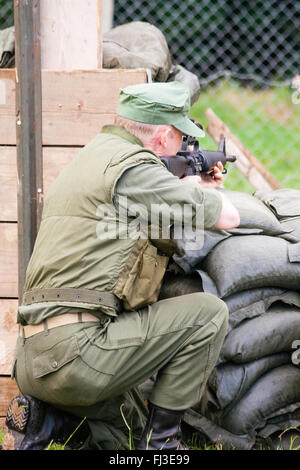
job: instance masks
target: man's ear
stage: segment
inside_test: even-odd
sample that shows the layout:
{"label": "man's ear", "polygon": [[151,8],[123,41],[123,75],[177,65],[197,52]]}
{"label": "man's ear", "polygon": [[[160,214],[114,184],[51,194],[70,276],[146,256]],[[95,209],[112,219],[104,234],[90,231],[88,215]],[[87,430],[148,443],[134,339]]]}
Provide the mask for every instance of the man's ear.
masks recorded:
{"label": "man's ear", "polygon": [[169,135],[172,131],[171,132],[171,128],[166,126],[167,127],[162,128],[159,133],[158,136],[159,144],[162,150],[164,150],[167,148]]}
{"label": "man's ear", "polygon": [[168,139],[169,133],[171,129],[167,126],[160,126],[157,130],[150,143],[151,143],[150,147],[158,156],[162,156],[168,144]]}

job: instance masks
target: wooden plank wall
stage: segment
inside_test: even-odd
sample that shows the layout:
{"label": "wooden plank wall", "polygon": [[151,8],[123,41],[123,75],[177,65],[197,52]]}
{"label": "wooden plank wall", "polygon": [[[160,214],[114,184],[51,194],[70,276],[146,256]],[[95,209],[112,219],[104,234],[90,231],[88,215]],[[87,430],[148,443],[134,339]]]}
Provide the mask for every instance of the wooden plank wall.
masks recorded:
{"label": "wooden plank wall", "polygon": [[[73,158],[80,148],[89,142],[100,130],[103,125],[113,123],[117,108],[119,89],[130,84],[146,82],[146,70],[99,70],[60,71],[42,70],[42,90],[43,156],[44,194],[64,166]],[[7,377],[10,373],[17,330],[15,322],[18,300],[17,271],[18,267],[17,248],[17,189],[16,138],[15,83],[16,77],[15,70],[3,68],[0,72],[0,239],[0,427],[1,417],[5,416],[8,403],[17,390],[15,383]]]}
{"label": "wooden plank wall", "polygon": [[[58,71],[42,70],[42,103],[43,145],[47,146],[84,145],[97,133],[102,126],[113,122],[117,106],[119,89],[130,84],[145,82],[146,72],[142,70],[98,70],[89,71]],[[0,145],[16,145],[15,81],[15,70],[3,69],[1,73],[0,88]]]}

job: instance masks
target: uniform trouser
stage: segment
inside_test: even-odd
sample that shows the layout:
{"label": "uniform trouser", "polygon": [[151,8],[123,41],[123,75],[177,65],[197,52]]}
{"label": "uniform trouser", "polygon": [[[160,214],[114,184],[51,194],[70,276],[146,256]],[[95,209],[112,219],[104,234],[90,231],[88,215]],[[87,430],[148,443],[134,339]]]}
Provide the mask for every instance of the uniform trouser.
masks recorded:
{"label": "uniform trouser", "polygon": [[93,323],[79,323],[57,327],[37,334],[27,339],[19,338],[17,342],[15,372],[18,386],[23,394],[29,394],[74,414],[92,419],[100,419],[104,403],[142,383],[157,372],[156,380],[151,393],[150,400],[154,405],[173,410],[184,410],[199,402],[207,380],[218,358],[227,329],[228,313],[225,303],[211,294],[195,293],[160,301],[134,312],[123,312],[113,321],[108,320],[105,324]]}

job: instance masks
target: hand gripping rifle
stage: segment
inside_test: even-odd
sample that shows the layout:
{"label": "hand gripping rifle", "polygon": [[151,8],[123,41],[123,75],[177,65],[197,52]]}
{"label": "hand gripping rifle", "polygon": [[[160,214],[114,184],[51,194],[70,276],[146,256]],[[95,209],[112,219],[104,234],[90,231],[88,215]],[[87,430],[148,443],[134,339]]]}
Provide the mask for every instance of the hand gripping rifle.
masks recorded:
{"label": "hand gripping rifle", "polygon": [[[161,160],[172,174],[180,178],[191,175],[198,175],[201,173],[210,173],[219,161],[223,164],[223,174],[227,173],[225,166],[228,161],[233,163],[236,159],[236,156],[226,156],[225,138],[222,136],[219,142],[218,149],[215,151],[203,150],[199,149],[199,144],[198,140],[190,136],[184,136],[182,146],[179,152],[175,156],[167,158],[161,158]],[[202,128],[201,124],[197,124],[198,127]]]}

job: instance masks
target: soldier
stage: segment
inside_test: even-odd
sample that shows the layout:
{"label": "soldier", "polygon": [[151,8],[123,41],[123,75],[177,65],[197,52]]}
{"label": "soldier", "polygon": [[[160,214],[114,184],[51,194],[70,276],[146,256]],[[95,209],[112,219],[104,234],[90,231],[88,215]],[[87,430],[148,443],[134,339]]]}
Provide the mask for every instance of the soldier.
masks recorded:
{"label": "soldier", "polygon": [[[211,294],[195,293],[161,301],[157,300],[169,257],[154,245],[155,241],[138,233],[132,215],[137,205],[144,209],[144,216],[160,203],[165,209],[175,204],[179,209],[188,204],[191,208],[191,225],[195,225],[198,212],[202,213],[204,229],[229,229],[239,225],[238,211],[213,188],[222,181],[221,167],[215,169],[215,178],[205,182],[206,189],[201,188],[201,178],[194,177],[181,181],[167,170],[159,158],[174,156],[180,148],[183,134],[201,138],[204,133],[188,117],[190,102],[188,89],[176,82],[142,84],[121,89],[116,125],[104,126],[101,131],[60,174],[48,192],[44,206],[42,221],[27,271],[22,304],[18,312],[20,335],[17,342],[13,372],[22,395],[15,398],[8,411],[7,423],[14,441],[13,446],[19,449],[41,449],[74,426],[77,417],[86,417],[95,449],[99,440],[99,428],[105,404],[157,373],[150,399],[148,419],[137,449],[180,449],[180,421],[185,410],[199,402],[206,382],[217,360],[226,333],[228,312],[225,303]],[[171,222],[178,216],[173,214]]]}

